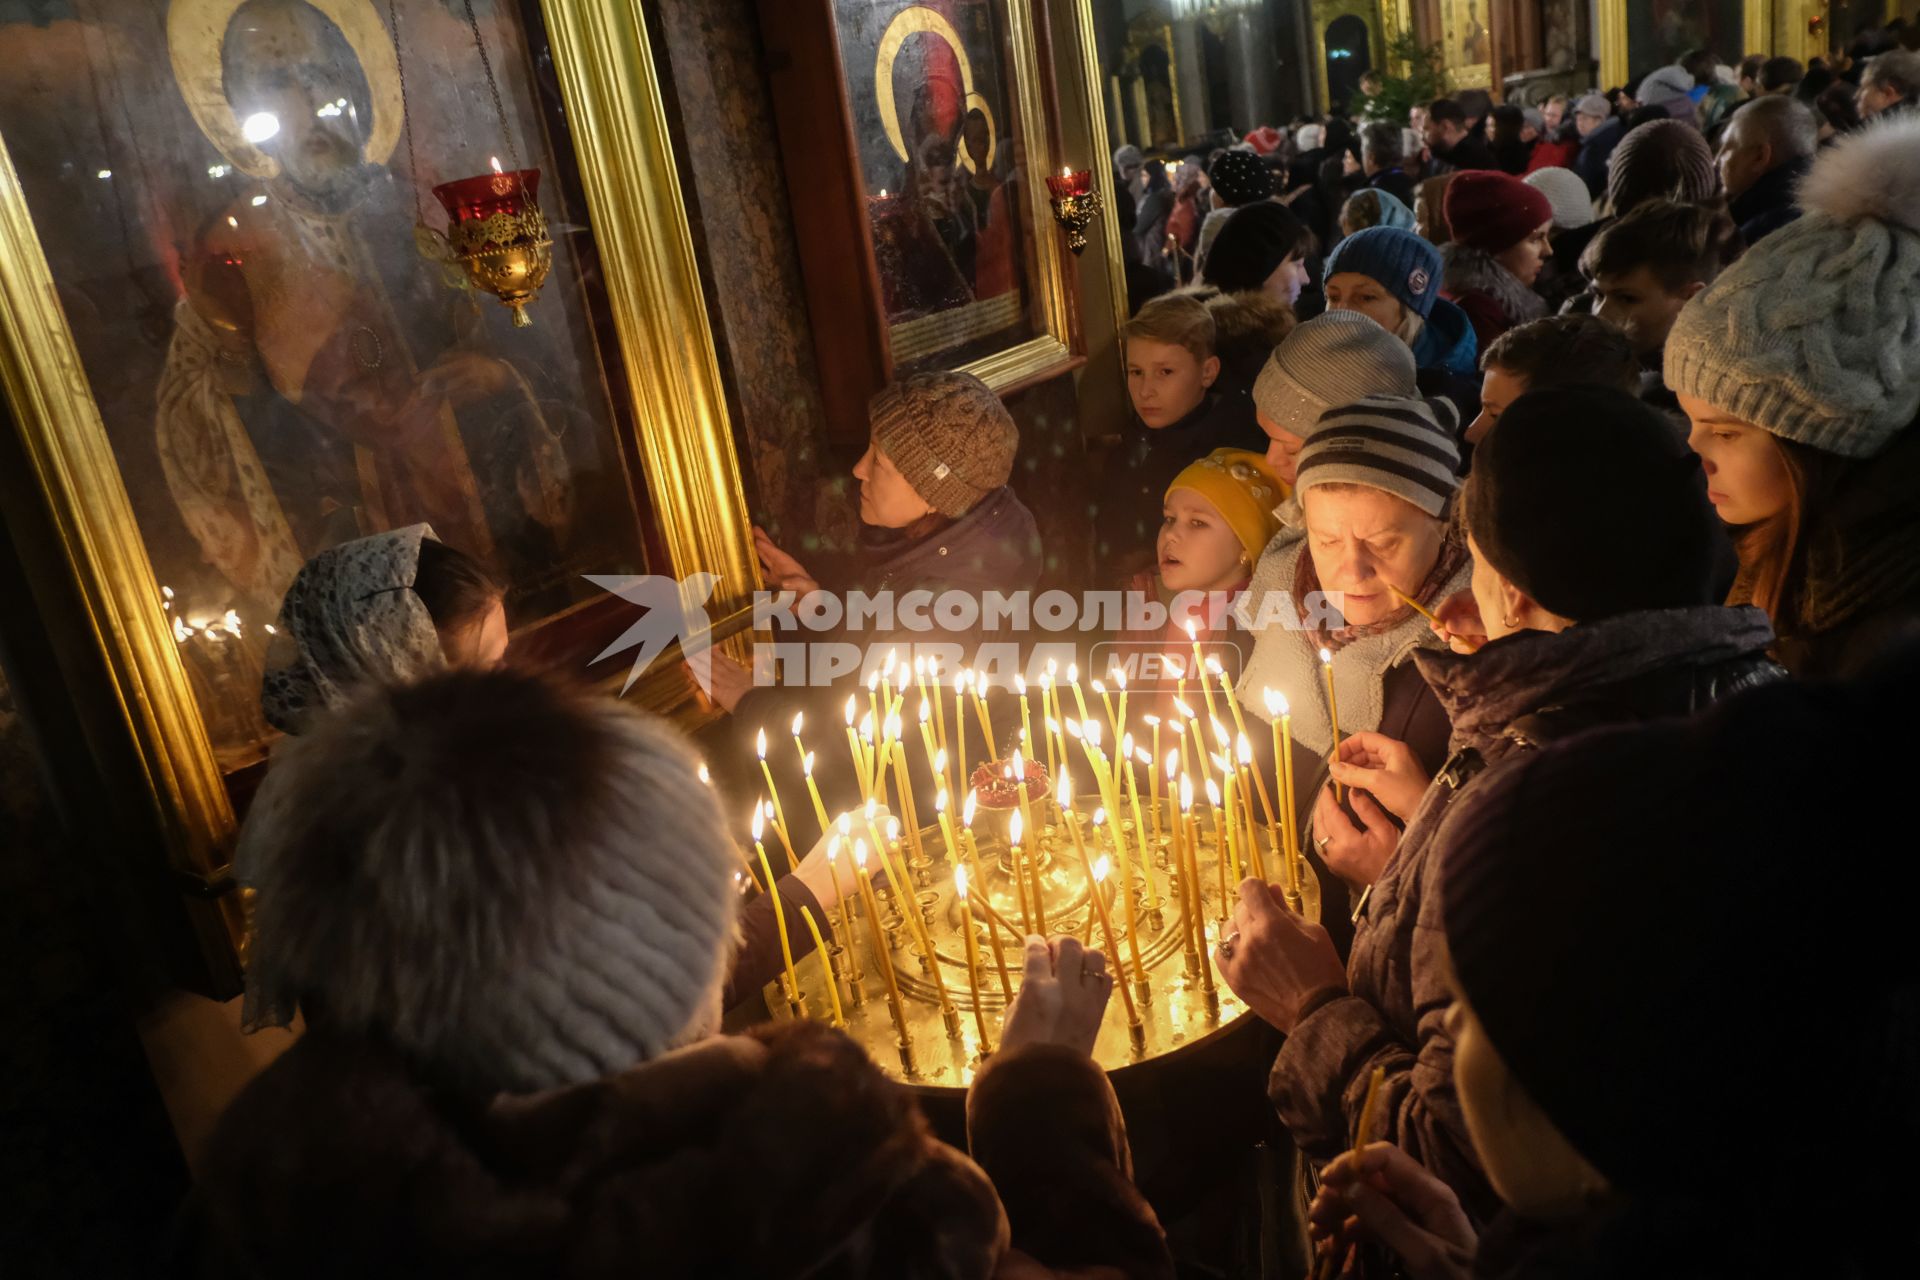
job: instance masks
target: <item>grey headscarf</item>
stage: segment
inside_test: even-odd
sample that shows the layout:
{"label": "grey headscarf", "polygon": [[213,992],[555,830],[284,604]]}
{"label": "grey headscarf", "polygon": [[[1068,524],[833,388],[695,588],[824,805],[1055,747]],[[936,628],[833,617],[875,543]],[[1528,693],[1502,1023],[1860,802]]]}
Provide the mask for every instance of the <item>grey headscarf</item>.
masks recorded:
{"label": "grey headscarf", "polygon": [[340,544],[315,556],[302,567],[283,599],[263,681],[262,702],[266,720],[285,733],[300,734],[316,712],[340,708],[361,685],[411,682],[445,667],[439,638],[424,602],[413,590],[423,540],[435,537],[429,525],[422,523]]}

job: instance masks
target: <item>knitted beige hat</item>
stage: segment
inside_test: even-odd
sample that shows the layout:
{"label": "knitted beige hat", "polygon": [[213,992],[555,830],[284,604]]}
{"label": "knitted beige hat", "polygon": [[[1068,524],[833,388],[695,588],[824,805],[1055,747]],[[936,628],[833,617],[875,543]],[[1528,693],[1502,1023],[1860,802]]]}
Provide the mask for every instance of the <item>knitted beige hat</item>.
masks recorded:
{"label": "knitted beige hat", "polygon": [[1761,241],[1684,307],[1665,346],[1665,379],[1670,388],[1789,440],[1844,457],[1875,457],[1920,415],[1920,115],[1903,111],[1845,137],[1817,159],[1798,190],[1804,216]]}
{"label": "knitted beige hat", "polygon": [[921,497],[942,514],[956,518],[965,514],[991,491],[1007,483],[1018,444],[1018,428],[998,396],[977,377],[959,371],[914,374],[887,385],[871,399],[869,409],[872,438]]}
{"label": "knitted beige hat", "polygon": [[1342,310],[1327,312],[1295,328],[1272,353],[1255,382],[1252,395],[1259,413],[1294,435],[1305,437],[1326,410],[1371,395],[1416,396],[1416,364],[1406,343],[1361,313]]}

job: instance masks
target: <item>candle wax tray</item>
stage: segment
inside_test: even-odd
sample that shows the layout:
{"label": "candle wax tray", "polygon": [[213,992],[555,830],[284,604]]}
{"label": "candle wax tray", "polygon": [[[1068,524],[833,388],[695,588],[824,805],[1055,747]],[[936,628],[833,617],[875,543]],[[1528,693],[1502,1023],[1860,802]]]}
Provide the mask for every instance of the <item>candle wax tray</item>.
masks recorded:
{"label": "candle wax tray", "polygon": [[[920,1088],[965,1089],[981,1065],[981,1018],[989,1045],[998,1045],[1007,1001],[992,941],[996,932],[1011,991],[1019,991],[1025,930],[1012,857],[1001,836],[978,823],[971,834],[955,830],[961,844],[974,840],[978,859],[954,852],[969,864],[970,894],[983,897],[1009,928],[993,925],[973,907],[980,1005],[978,1020],[968,980],[963,908],[940,827],[920,830],[921,859],[908,838],[895,842],[888,861],[908,868],[912,903],[920,913],[953,1013],[947,1014],[915,933],[901,914],[908,895],[874,877],[882,936],[898,982],[909,1042],[901,1046],[875,946],[875,931],[849,875],[845,893],[855,940],[849,948],[840,909],[832,911],[831,965],[848,1031],[894,1076]],[[1212,953],[1238,892],[1230,869],[1226,881],[1227,907],[1222,909],[1221,853],[1214,840],[1212,810],[1203,804],[1193,810],[1205,946],[1199,960],[1209,967],[1213,996],[1188,957],[1189,914],[1180,907],[1184,887],[1172,854],[1170,805],[1161,802],[1156,842],[1151,807],[1142,797],[1152,867],[1150,891],[1139,864],[1140,839],[1130,819],[1120,827],[1128,848],[1134,925],[1147,981],[1131,983],[1140,1028],[1130,1029],[1115,961],[1093,904],[1087,872],[1056,803],[1033,803],[1039,878],[1048,936],[1071,932],[1106,953],[1116,984],[1093,1053],[1102,1068],[1115,1072],[1180,1051],[1229,1025],[1247,1012],[1214,968]],[[1112,869],[1100,887],[1116,943],[1132,975],[1132,956],[1118,857],[1110,830],[1091,826],[1092,801],[1074,806],[1089,862],[1108,857]],[[830,1020],[827,959],[815,951],[794,965],[807,1017]],[[1302,915],[1317,922],[1320,914],[1318,883],[1302,858],[1298,864]],[[767,1005],[781,1018],[799,1015],[783,974],[766,988]],[[1262,855],[1269,880],[1285,881],[1261,827]],[[1252,874],[1245,847],[1239,848],[1240,865]],[[850,980],[857,966],[859,995]]]}

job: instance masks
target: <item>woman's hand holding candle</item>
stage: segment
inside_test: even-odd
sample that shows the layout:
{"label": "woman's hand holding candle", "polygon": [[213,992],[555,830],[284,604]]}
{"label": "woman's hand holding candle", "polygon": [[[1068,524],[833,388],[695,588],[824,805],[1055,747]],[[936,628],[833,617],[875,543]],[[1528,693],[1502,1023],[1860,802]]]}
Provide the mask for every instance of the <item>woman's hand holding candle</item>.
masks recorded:
{"label": "woman's hand holding candle", "polygon": [[1215,960],[1227,985],[1250,1009],[1281,1031],[1291,1034],[1306,1010],[1348,990],[1345,969],[1324,928],[1297,917],[1287,910],[1274,887],[1250,878],[1242,882],[1228,931],[1215,949]]}
{"label": "woman's hand holding candle", "polygon": [[1384,809],[1364,792],[1349,792],[1350,807],[1363,825],[1355,826],[1330,790],[1323,790],[1315,800],[1313,824],[1322,841],[1318,843],[1318,852],[1330,870],[1356,885],[1370,885],[1378,879],[1397,847],[1400,831]]}
{"label": "woman's hand holding candle", "polygon": [[1309,1211],[1309,1233],[1322,1247],[1344,1251],[1358,1235],[1376,1240],[1397,1255],[1407,1274],[1418,1280],[1468,1280],[1479,1240],[1454,1191],[1397,1146],[1387,1142],[1372,1142],[1337,1157],[1321,1173],[1321,1186]]}
{"label": "woman's hand holding candle", "polygon": [[1405,743],[1374,731],[1361,731],[1349,735],[1341,744],[1337,758],[1329,765],[1332,776],[1350,789],[1366,791],[1389,813],[1404,823],[1409,820],[1429,787],[1431,778]]}

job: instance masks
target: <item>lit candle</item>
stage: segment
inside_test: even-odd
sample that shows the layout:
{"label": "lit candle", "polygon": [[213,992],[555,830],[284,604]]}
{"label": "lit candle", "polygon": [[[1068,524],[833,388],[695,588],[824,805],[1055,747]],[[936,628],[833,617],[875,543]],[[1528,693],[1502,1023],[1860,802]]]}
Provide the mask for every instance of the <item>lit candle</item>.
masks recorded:
{"label": "lit candle", "polygon": [[972,691],[981,727],[986,743],[989,756],[998,750],[998,741],[993,729],[985,691],[976,679],[973,683]]}
{"label": "lit candle", "polygon": [[1187,845],[1191,876],[1190,912],[1192,917],[1202,988],[1210,1013],[1217,1010],[1210,952],[1206,938],[1202,896],[1200,888],[1197,861],[1198,831],[1196,818],[1191,811],[1191,779],[1183,776],[1181,780],[1184,836]]}
{"label": "lit candle", "polygon": [[[885,722],[878,709],[878,689],[880,682],[879,672],[869,676],[867,687],[867,697],[868,707],[867,716],[862,723],[863,736],[869,745],[873,742],[874,731]],[[870,778],[874,771],[874,760],[870,748],[867,755],[867,765]]]}
{"label": "lit candle", "polygon": [[[1181,896],[1180,913],[1185,919],[1182,927],[1183,941],[1190,966],[1197,970],[1201,962],[1198,945],[1202,938],[1194,931],[1198,921],[1198,911],[1192,906],[1195,876],[1189,865],[1189,846],[1193,836],[1186,820],[1192,798],[1190,778],[1182,774],[1177,789],[1169,776],[1170,797],[1178,801],[1173,818],[1173,836],[1172,851],[1177,873],[1177,889]],[[1173,754],[1169,752],[1169,767],[1175,763]]]}
{"label": "lit candle", "polygon": [[964,711],[964,702],[967,688],[975,677],[971,669],[963,669],[956,678],[954,690],[955,704],[954,718],[957,750],[955,781],[951,790],[957,792],[971,786],[971,773],[969,759],[966,748],[966,719]]}
{"label": "lit candle", "polygon": [[[938,959],[924,922],[921,918],[918,903],[910,882],[906,877],[906,869],[893,859],[893,850],[883,845],[881,852],[882,860],[891,877],[899,877],[896,899],[914,942],[922,957],[929,975],[935,986],[941,1008],[950,1034],[958,1034],[957,1013],[944,982]],[[894,835],[898,823],[890,818],[888,836]]]}
{"label": "lit candle", "polygon": [[962,865],[956,865],[954,871],[955,890],[962,912],[962,932],[964,936],[966,965],[969,989],[982,1056],[990,1052],[992,1048],[986,1028],[984,1008],[979,982],[977,944],[968,893],[967,869]]}
{"label": "lit candle", "polygon": [[845,705],[846,731],[851,759],[854,766],[862,802],[871,796],[871,788],[865,758],[856,727],[857,705],[857,695],[850,694]]}
{"label": "lit candle", "polygon": [[1119,724],[1112,699],[1104,684],[1101,680],[1095,679],[1091,681],[1091,686],[1101,699],[1105,711],[1108,718],[1109,727],[1117,741],[1120,735]]}
{"label": "lit candle", "polygon": [[1031,810],[1027,784],[1026,761],[1020,749],[1016,748],[1011,758],[1012,777],[1016,793],[1019,812],[1024,825],[1029,832],[1037,835],[1039,829],[1035,826]]}
{"label": "lit candle", "polygon": [[1083,723],[1087,722],[1090,718],[1077,678],[1077,665],[1070,663],[1067,669],[1067,683],[1073,694],[1076,704],[1079,720]]}
{"label": "lit candle", "polygon": [[906,826],[908,842],[916,858],[925,856],[919,845],[917,816],[907,767],[906,752],[901,733],[901,722],[897,715],[890,718],[888,724],[889,747],[897,789]]}
{"label": "lit candle", "polygon": [[861,971],[858,961],[849,897],[841,883],[838,869],[837,856],[842,846],[847,844],[850,827],[850,815],[842,814],[839,820],[837,834],[828,842],[827,857],[831,881],[839,899],[841,930],[845,939],[849,983],[854,992],[856,1007],[862,1002],[859,987]]}
{"label": "lit candle", "polygon": [[[943,757],[948,755],[948,736],[940,668],[937,662],[929,660],[929,678],[934,708],[936,739]],[[943,763],[939,778],[949,791],[956,789],[951,779],[947,777]]]}
{"label": "lit candle", "polygon": [[1275,754],[1279,770],[1281,817],[1285,838],[1285,847],[1282,853],[1286,882],[1297,895],[1299,890],[1297,861],[1299,854],[1297,831],[1296,797],[1291,752],[1290,707],[1287,699],[1276,690],[1267,687],[1263,692],[1272,730]]}
{"label": "lit candle", "polygon": [[[1244,731],[1237,736],[1236,753],[1243,774],[1251,776],[1257,787],[1270,838],[1277,842],[1276,821],[1264,774],[1254,767],[1251,740]],[[1255,875],[1265,882],[1266,872],[1257,836],[1252,834],[1255,825],[1252,810],[1251,798],[1246,792],[1244,779],[1242,785],[1242,798],[1247,810],[1247,819],[1251,837],[1250,853]]]}
{"label": "lit candle", "polygon": [[[1007,999],[1011,1000],[1012,992],[998,931],[1001,927],[1005,928],[1010,938],[1017,940],[1018,936],[993,907],[986,896],[976,898],[989,923],[989,935],[993,946],[1000,984]],[[971,829],[977,806],[976,796],[969,791],[962,808],[962,840],[974,878],[982,881],[977,848]]]}
{"label": "lit candle", "polygon": [[1039,899],[1040,884],[1037,866],[1030,866],[1022,851],[1021,841],[1025,824],[1021,812],[1015,812],[1009,816],[1009,835],[1016,878],[1027,874],[1031,880],[1031,887],[1028,895],[1032,917],[1028,924],[1029,932],[1044,936],[1047,930],[1043,905]]}
{"label": "lit candle", "polygon": [[929,768],[932,773],[936,791],[945,789],[944,772],[944,751],[936,746],[932,722],[933,703],[923,697],[920,703],[919,720],[919,731]]}
{"label": "lit candle", "polygon": [[1197,624],[1190,618],[1185,621],[1184,626],[1191,642],[1195,673],[1202,690],[1204,700],[1210,719],[1217,716],[1211,687],[1207,679],[1205,665],[1199,640]]}
{"label": "lit candle", "polygon": [[800,908],[804,920],[815,941],[830,999],[834,1027],[845,1027],[845,1019],[835,980],[832,973],[829,953],[818,927],[811,914],[810,908],[803,904]]}
{"label": "lit candle", "polygon": [[803,760],[808,755],[800,737],[804,722],[804,712],[796,712],[790,726],[790,734],[795,744],[797,756]]}
{"label": "lit candle", "polygon": [[752,822],[752,835],[755,851],[766,879],[767,886],[772,902],[788,985],[787,995],[798,1016],[805,1016],[805,1004],[799,988],[781,901],[775,880],[761,840],[763,828],[761,810],[756,806]]}
{"label": "lit candle", "polygon": [[[1153,844],[1157,850],[1162,838],[1162,833],[1159,809],[1159,774],[1157,770],[1160,746],[1160,717],[1149,715],[1143,718],[1150,725],[1152,748],[1146,763],[1149,776]],[[1139,817],[1136,813],[1136,826]]]}
{"label": "lit candle", "polygon": [[[1158,901],[1158,894],[1154,884],[1152,850],[1142,844],[1140,862],[1142,877],[1146,892],[1146,899],[1150,906]],[[1129,804],[1137,834],[1144,831],[1137,792],[1137,781],[1130,763],[1127,773],[1127,787]],[[1159,838],[1159,826],[1157,808],[1157,776],[1152,758],[1141,751],[1138,755],[1138,762],[1146,767],[1150,780],[1150,788],[1155,794],[1154,834],[1156,846]]]}
{"label": "lit candle", "polygon": [[1109,872],[1109,860],[1103,856],[1089,870],[1091,896],[1101,924],[1103,938],[1120,980],[1115,984],[1120,991],[1129,1027],[1137,1026],[1140,1020],[1130,986],[1126,979],[1123,960],[1117,946],[1109,914],[1105,904],[1102,886]]}
{"label": "lit candle", "polygon": [[1231,869],[1228,843],[1222,821],[1222,791],[1210,776],[1205,779],[1205,790],[1212,813],[1212,821],[1214,844],[1220,893],[1220,907],[1224,915],[1228,908],[1229,898],[1229,877]]}
{"label": "lit candle", "polygon": [[[1026,683],[1022,674],[1016,673],[1014,677],[1014,684],[1018,699],[1021,717],[1022,731],[1022,740],[1027,746],[1027,751],[1032,752],[1032,738],[1030,708]],[[1054,774],[1053,761],[1049,755],[1049,777]]]}
{"label": "lit candle", "polygon": [[767,742],[765,731],[762,727],[757,733],[756,750],[766,783],[773,808],[775,832],[780,838],[789,860],[791,870],[797,870],[798,860],[792,845],[771,771],[766,758]]}
{"label": "lit candle", "polygon": [[[1331,745],[1327,759],[1330,768],[1332,761],[1337,760],[1341,738],[1338,717],[1334,675],[1331,650],[1323,647],[1320,651],[1328,698],[1328,706],[1331,729]],[[1343,799],[1343,787],[1336,780],[1332,785],[1336,801]]]}
{"label": "lit candle", "polygon": [[823,837],[828,836],[830,829],[830,822],[813,776],[814,752],[805,752],[802,758],[804,780]]}
{"label": "lit candle", "polygon": [[1055,722],[1058,718],[1055,706],[1054,683],[1052,671],[1053,663],[1050,659],[1047,672],[1042,675],[1041,687],[1043,704],[1042,711],[1043,726],[1046,730],[1046,743],[1048,772],[1050,777],[1057,773],[1058,767],[1055,745]]}
{"label": "lit candle", "polygon": [[1110,672],[1110,677],[1120,691],[1118,714],[1114,732],[1117,740],[1128,733],[1128,693],[1126,672],[1123,668],[1115,667]]}
{"label": "lit candle", "polygon": [[1174,703],[1176,711],[1180,713],[1180,719],[1172,723],[1181,764],[1181,773],[1191,773],[1188,749],[1188,737],[1187,726],[1192,722],[1193,714],[1183,701],[1177,698]]}
{"label": "lit candle", "polygon": [[903,1050],[911,1043],[897,982],[890,955],[880,923],[880,914],[866,867],[867,859],[866,841],[856,840],[854,853],[857,879],[868,919],[876,953],[887,991],[891,1014],[897,1031],[899,1045]]}

